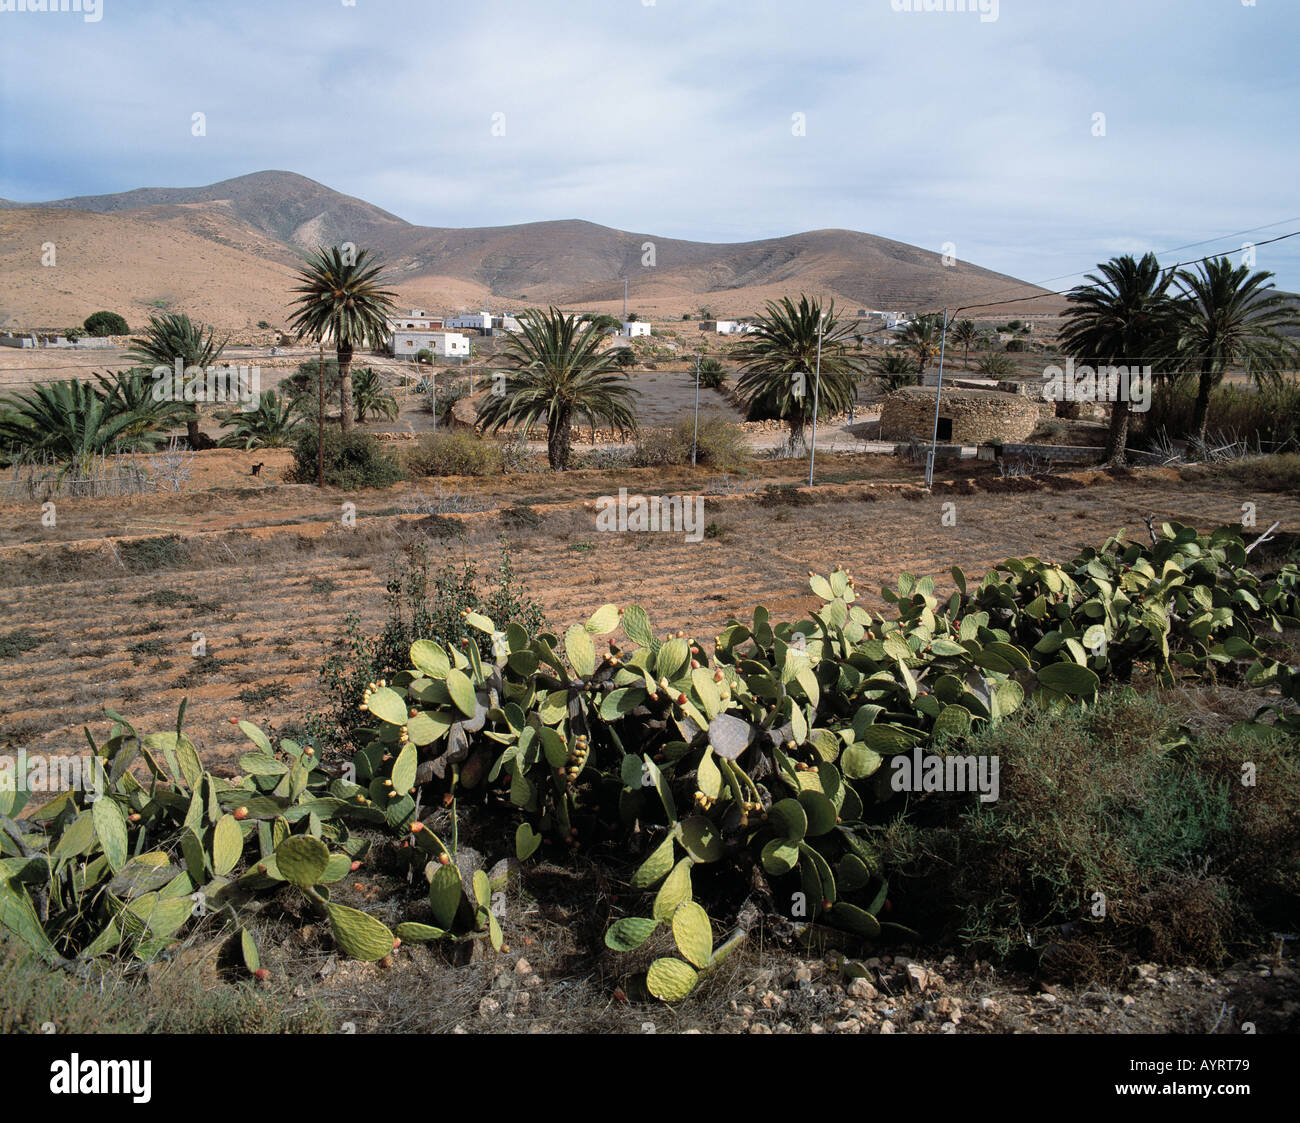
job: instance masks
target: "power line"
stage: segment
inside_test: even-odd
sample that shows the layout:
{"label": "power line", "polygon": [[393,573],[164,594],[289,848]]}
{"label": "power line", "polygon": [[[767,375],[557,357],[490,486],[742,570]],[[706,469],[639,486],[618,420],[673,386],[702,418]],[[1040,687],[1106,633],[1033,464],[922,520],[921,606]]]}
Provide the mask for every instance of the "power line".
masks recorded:
{"label": "power line", "polygon": [[[960,306],[954,311],[954,315],[960,312],[972,309],[996,307],[1011,304],[1019,304],[1047,298],[1068,295],[1073,289],[1073,285],[1071,288],[1005,300]],[[1203,256],[1197,259],[1177,263],[1166,268],[1170,271],[1184,268],[1226,256],[1221,252]],[[1300,230],[1255,243],[1256,247],[1263,246],[1291,238],[1300,235]],[[938,314],[937,311],[927,314]]]}

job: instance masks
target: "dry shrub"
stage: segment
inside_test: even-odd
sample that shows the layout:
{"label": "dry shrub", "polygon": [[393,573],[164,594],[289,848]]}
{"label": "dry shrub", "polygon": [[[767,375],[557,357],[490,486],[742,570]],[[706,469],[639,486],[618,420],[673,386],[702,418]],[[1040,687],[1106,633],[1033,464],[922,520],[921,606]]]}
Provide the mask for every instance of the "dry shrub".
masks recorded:
{"label": "dry shrub", "polygon": [[421,438],[418,449],[410,453],[408,462],[411,473],[426,476],[482,476],[499,474],[503,468],[502,453],[497,443],[468,430],[435,431]]}
{"label": "dry shrub", "polygon": [[[977,952],[1005,958],[1038,958],[1051,973],[1112,980],[1129,962],[1149,959],[1214,967],[1265,942],[1268,932],[1288,925],[1300,887],[1300,811],[1291,795],[1300,781],[1300,765],[1282,740],[1257,739],[1225,728],[1190,729],[1187,704],[1128,689],[1103,695],[1093,709],[1046,713],[1032,706],[960,745],[960,752],[999,756],[1000,799],[982,806],[969,797],[930,796],[912,804],[911,822],[893,821],[882,832],[885,864],[894,869],[894,904],[928,937],[961,942]],[[1255,762],[1258,781],[1252,788],[1242,785],[1242,760]],[[1104,894],[1105,916],[1095,916],[1096,893]]]}

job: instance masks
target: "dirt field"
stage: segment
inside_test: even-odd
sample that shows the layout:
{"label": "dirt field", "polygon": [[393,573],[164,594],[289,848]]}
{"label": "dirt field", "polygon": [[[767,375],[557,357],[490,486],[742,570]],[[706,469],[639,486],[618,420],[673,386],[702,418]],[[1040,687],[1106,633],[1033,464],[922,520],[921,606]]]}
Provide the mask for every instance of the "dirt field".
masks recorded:
{"label": "dirt field", "polygon": [[[1255,502],[1259,524],[1300,525],[1300,498],[1246,493],[1214,482],[1185,482],[1172,470],[1139,470],[1120,480],[1096,471],[1040,482],[985,476],[938,479],[930,496],[917,487],[919,470],[896,458],[819,456],[818,487],[798,490],[803,462],[761,462],[752,480],[727,480],[705,469],[593,471],[434,481],[348,495],[283,482],[285,451],[198,453],[190,487],[181,494],[58,502],[56,526],[43,527],[39,504],[0,505],[0,639],[6,682],[0,697],[0,747],[79,752],[82,724],[104,730],[103,706],[117,708],[145,731],[169,726],[183,697],[189,697],[188,732],[216,759],[243,751],[227,720],[239,716],[279,726],[318,708],[317,671],[351,611],[373,626],[383,615],[384,587],[397,551],[429,533],[418,510],[441,494],[484,509],[446,517],[463,525],[464,536],[430,539],[435,559],[494,567],[504,534],[517,572],[560,630],[607,602],[643,604],[658,628],[687,628],[703,636],[762,602],[778,616],[794,616],[810,603],[805,591],[806,571],[844,564],[867,592],[905,571],[936,576],[940,589],[949,589],[951,564],[974,574],[1010,555],[1064,556],[1121,529],[1145,535],[1145,514],[1207,527],[1240,519],[1242,502]],[[704,494],[704,538],[692,543],[684,533],[602,533],[596,530],[594,500],[624,488],[646,494]],[[540,521],[532,528],[503,522],[501,510],[532,503]],[[347,502],[356,504],[356,528],[341,525]],[[790,485],[775,497],[758,490],[770,484]],[[257,460],[266,465],[257,481],[247,474]]]}

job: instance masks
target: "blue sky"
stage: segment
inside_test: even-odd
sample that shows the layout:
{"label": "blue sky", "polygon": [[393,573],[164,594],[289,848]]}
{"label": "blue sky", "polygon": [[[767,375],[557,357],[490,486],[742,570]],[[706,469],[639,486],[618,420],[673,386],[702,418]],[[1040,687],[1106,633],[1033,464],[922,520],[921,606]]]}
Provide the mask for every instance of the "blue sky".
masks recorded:
{"label": "blue sky", "polygon": [[[440,0],[102,0],[100,20],[73,13],[0,11],[0,197],[35,200],[156,186],[195,186],[267,168],[290,169],[422,224],[465,227],[573,217],[660,236],[735,242],[827,227],[854,228],[939,251],[952,242],[960,259],[1061,288],[1111,254],[1210,243],[1161,257],[1168,263],[1300,228],[1299,2],[1283,0],[998,0],[995,20],[974,12],[895,11],[903,0],[492,0],[455,4]],[[1300,291],[1300,237],[1257,250],[1257,266],[1276,272],[1279,286]],[[206,136],[191,135],[194,112],[206,114]]]}

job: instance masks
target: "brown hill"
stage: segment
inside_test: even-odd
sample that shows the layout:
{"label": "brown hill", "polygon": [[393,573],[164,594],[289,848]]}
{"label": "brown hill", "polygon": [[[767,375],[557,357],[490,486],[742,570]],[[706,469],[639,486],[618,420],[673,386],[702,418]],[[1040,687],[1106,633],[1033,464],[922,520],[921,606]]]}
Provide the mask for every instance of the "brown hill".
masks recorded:
{"label": "brown hill", "polygon": [[[134,324],[156,307],[187,310],[224,328],[244,328],[264,319],[280,325],[287,315],[293,267],[306,248],[349,241],[372,249],[389,264],[389,283],[405,302],[451,311],[488,306],[515,310],[538,303],[618,312],[628,277],[629,306],[645,318],[674,319],[704,307],[723,317],[760,311],[764,300],[805,291],[833,299],[851,313],[861,308],[916,310],[1033,296],[1043,291],[1016,279],[963,262],[945,267],[938,253],[851,230],[822,230],[746,243],[701,243],[618,230],[577,220],[465,229],[418,226],[292,172],[259,172],[199,188],[155,188],[29,204],[0,201],[0,269],[9,281],[0,303],[0,326],[68,327],[100,307],[119,310]],[[1054,299],[990,309],[984,316],[1045,316],[1062,306]],[[42,266],[40,247],[50,241],[56,245],[57,266]],[[642,265],[647,243],[653,243],[654,266]]]}

